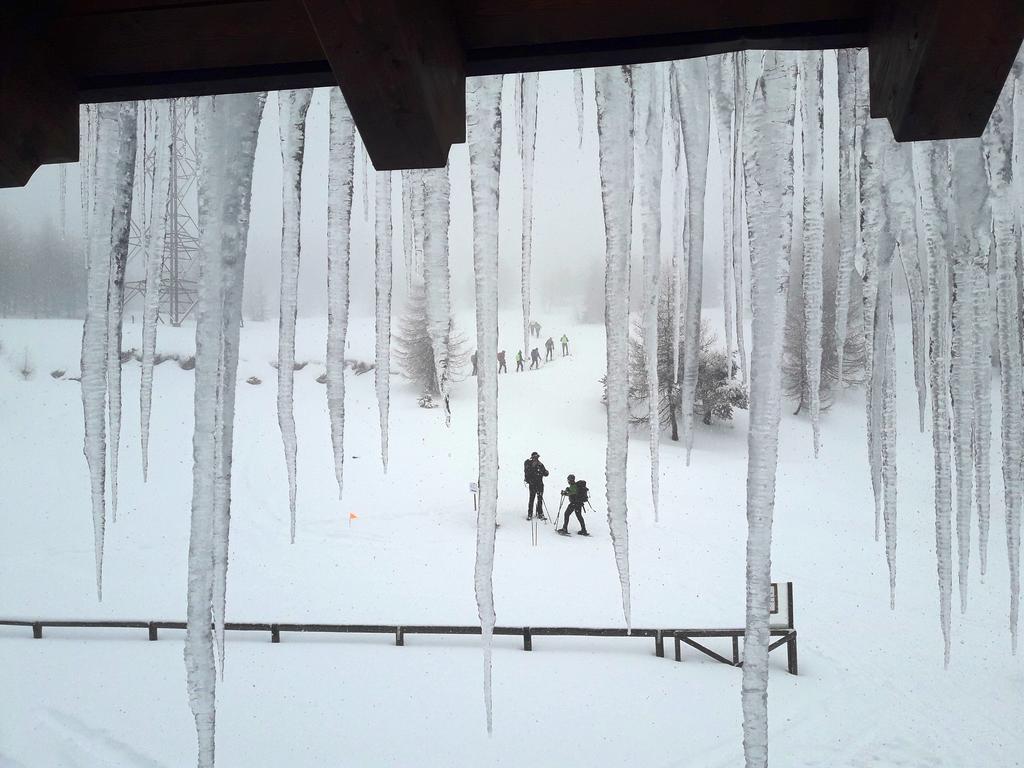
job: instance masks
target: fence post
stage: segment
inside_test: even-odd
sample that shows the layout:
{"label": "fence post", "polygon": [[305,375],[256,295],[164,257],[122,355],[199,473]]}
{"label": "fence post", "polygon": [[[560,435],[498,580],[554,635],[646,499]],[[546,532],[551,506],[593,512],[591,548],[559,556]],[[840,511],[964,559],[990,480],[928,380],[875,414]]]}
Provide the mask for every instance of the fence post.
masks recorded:
{"label": "fence post", "polygon": [[794,629],[790,634],[787,644],[787,652],[788,670],[791,675],[798,675],[797,641],[797,634]]}
{"label": "fence post", "polygon": [[42,622],[34,622],[32,626],[33,630],[33,639],[40,639],[43,637],[42,630]]}
{"label": "fence post", "polygon": [[675,659],[678,663],[682,661],[681,650],[681,643],[679,635],[674,633]]}
{"label": "fence post", "polygon": [[280,643],[280,632],[278,624],[271,624],[271,643]]}
{"label": "fence post", "polygon": [[396,635],[395,646],[404,646],[404,632],[401,626],[396,627]]}
{"label": "fence post", "polygon": [[524,651],[532,651],[532,630],[528,627],[523,627],[523,647]]}
{"label": "fence post", "polygon": [[158,629],[155,623],[150,622],[148,626],[148,637],[149,641],[154,641],[158,640]]}
{"label": "fence post", "polygon": [[786,583],[787,594],[788,624],[790,629],[795,629],[794,605],[793,600],[793,582],[790,581]]}
{"label": "fence post", "polygon": [[737,635],[733,635],[732,640],[732,647],[733,661],[734,665],[739,665],[739,638]]}
{"label": "fence post", "polygon": [[662,630],[656,630],[655,639],[655,648],[656,656],[660,658],[664,658],[664,639]]}

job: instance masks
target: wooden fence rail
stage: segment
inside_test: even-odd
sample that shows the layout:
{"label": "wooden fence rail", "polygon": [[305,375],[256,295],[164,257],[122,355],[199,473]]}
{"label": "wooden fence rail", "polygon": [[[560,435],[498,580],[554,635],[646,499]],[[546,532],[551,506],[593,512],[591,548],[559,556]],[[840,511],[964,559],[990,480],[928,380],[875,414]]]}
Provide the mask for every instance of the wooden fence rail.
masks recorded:
{"label": "wooden fence rail", "polygon": [[[733,666],[743,666],[739,654],[739,641],[744,635],[744,629],[670,628],[633,628],[630,632],[624,628],[499,626],[494,629],[495,636],[522,636],[523,651],[533,651],[533,637],[543,636],[582,637],[634,637],[653,638],[656,657],[664,657],[665,638],[674,639],[676,661],[682,661],[682,643],[687,645],[720,662]],[[479,635],[482,629],[477,625],[411,625],[272,623],[226,622],[226,631],[261,632],[270,634],[272,643],[280,643],[282,633],[382,634],[394,636],[396,646],[404,646],[406,635]],[[43,639],[43,628],[114,628],[147,629],[149,641],[158,641],[160,629],[185,630],[187,623],[179,621],[74,620],[0,619],[0,626],[31,627],[34,639]],[[770,635],[778,638],[769,647],[769,651],[786,644],[788,653],[788,672],[797,675],[797,632],[791,628],[773,628]],[[695,638],[732,638],[732,661],[717,653]]]}

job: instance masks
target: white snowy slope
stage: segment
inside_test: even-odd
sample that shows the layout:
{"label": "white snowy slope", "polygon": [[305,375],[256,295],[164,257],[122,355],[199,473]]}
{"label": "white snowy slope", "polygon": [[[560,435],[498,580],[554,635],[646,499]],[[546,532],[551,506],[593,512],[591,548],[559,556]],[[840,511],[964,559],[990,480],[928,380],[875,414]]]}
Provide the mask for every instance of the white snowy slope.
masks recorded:
{"label": "white snowy slope", "polygon": [[916,189],[918,193],[918,213],[925,238],[928,265],[929,379],[931,394],[934,506],[935,512],[936,554],[941,626],[944,644],[944,663],[948,668],[950,653],[952,573],[952,470],[950,458],[951,434],[950,411],[950,359],[951,355],[950,260],[947,256],[948,198],[947,193],[951,180],[949,144],[945,142],[920,142],[912,146]]}
{"label": "white snowy slope", "polygon": [[328,220],[327,243],[328,321],[325,363],[327,401],[331,432],[334,472],[340,498],[343,491],[345,402],[344,361],[349,309],[349,278],[350,244],[354,162],[354,123],[340,90],[336,88],[331,91],[330,112],[328,178]]}
{"label": "white snowy slope", "polygon": [[789,253],[792,234],[793,148],[797,75],[794,53],[768,51],[744,120],[745,178],[751,263],[752,349],[750,391],[750,421],[748,437],[746,593],[746,629],[743,652],[742,693],[744,755],[747,768],[765,768],[768,764],[768,722],[767,701],[771,546],[781,402],[781,370],[786,288],[788,284]]}
{"label": "white snowy slope", "polygon": [[953,441],[957,480],[956,528],[958,548],[958,573],[961,612],[966,611],[970,553],[970,530],[973,507],[974,435],[976,420],[975,384],[978,358],[976,323],[976,292],[982,288],[976,272],[975,260],[988,252],[990,218],[984,157],[980,140],[951,142],[954,234],[952,258],[952,286],[951,392],[953,407]]}
{"label": "white snowy slope", "polygon": [[635,133],[641,244],[643,259],[643,331],[647,378],[648,424],[651,471],[651,491],[655,519],[658,519],[659,450],[661,434],[660,412],[661,408],[658,369],[658,315],[661,263],[661,198],[664,95],[666,67],[662,64],[634,65],[631,72],[635,102]]}
{"label": "white snowy slope", "polygon": [[424,206],[423,228],[424,280],[426,299],[428,331],[433,349],[439,390],[444,405],[446,424],[450,424],[451,413],[449,391],[451,381],[448,349],[451,330],[451,301],[448,256],[450,213],[450,181],[447,167],[439,169],[428,169],[421,172]]}
{"label": "white snowy slope", "polygon": [[195,373],[192,506],[188,566],[187,627],[184,651],[189,697],[197,731],[199,768],[212,768],[214,764],[216,674],[213,621],[223,649],[224,591],[227,564],[234,398],[244,268],[255,148],[265,94],[206,97],[197,100],[197,157],[200,246],[200,273],[196,325],[196,360]]}
{"label": "white snowy slope", "polygon": [[122,391],[121,380],[121,345],[125,270],[127,264],[138,136],[137,105],[134,101],[120,104],[119,118],[121,135],[118,150],[117,178],[113,214],[111,223],[110,278],[107,341],[107,387],[110,503],[113,521],[117,521],[118,497],[118,473],[121,424]]}
{"label": "white snowy slope", "polygon": [[305,123],[313,89],[283,90],[278,94],[282,168],[282,227],[278,369],[278,419],[282,437],[289,484],[290,540],[294,543],[296,531],[297,451],[293,398],[295,353],[295,330],[298,301],[298,282],[301,247],[301,183],[305,143]]}
{"label": "white snowy slope", "polygon": [[736,222],[734,214],[736,173],[735,154],[738,144],[734,130],[736,87],[736,53],[728,53],[707,57],[708,81],[713,119],[715,123],[719,149],[719,159],[722,175],[723,248],[722,261],[722,304],[727,358],[731,361],[734,356],[734,329],[736,318],[733,312],[733,269],[735,261],[734,249],[737,245],[734,229]]}
{"label": "white snowy slope", "polygon": [[824,256],[824,198],[823,71],[824,59],[822,51],[805,51],[800,54],[799,67],[801,78],[801,113],[804,180],[803,195],[803,310],[806,378],[815,457],[820,453],[820,386],[821,378],[823,294],[822,272]]}
{"label": "white snowy slope", "polygon": [[[500,168],[502,132],[501,112],[502,76],[469,78],[467,82],[467,138],[469,146],[473,218],[473,242],[476,303],[477,353],[482,361],[494,361],[498,350],[498,240]],[[493,630],[496,620],[493,580],[498,491],[498,387],[496,366],[487,364],[479,366],[477,380],[477,437],[479,504],[477,516],[474,581],[484,654],[484,693],[487,730],[492,731],[492,684],[491,675]]]}
{"label": "white snowy slope", "polygon": [[91,501],[93,521],[97,596],[102,600],[102,572],[105,534],[107,352],[112,239],[111,222],[114,216],[118,184],[123,181],[119,176],[118,154],[121,141],[120,104],[99,104],[93,113],[95,128],[94,144],[90,151],[96,160],[91,175],[94,189],[89,197],[91,205],[87,218],[88,236],[85,240],[87,277],[86,294],[86,313],[82,336],[81,359],[81,387],[84,418],[84,452],[90,473]]}
{"label": "white snowy slope", "polygon": [[610,67],[595,70],[595,85],[598,127],[600,176],[606,247],[605,302],[607,408],[606,487],[607,515],[621,588],[623,611],[627,627],[631,626],[626,474],[629,431],[628,390],[628,362],[630,255],[634,172],[633,141],[634,122],[633,89],[630,69],[625,67]]}
{"label": "white snowy slope", "polygon": [[377,172],[375,176],[375,244],[375,388],[377,395],[380,424],[381,456],[383,469],[387,470],[388,460],[391,323],[392,284],[392,227],[391,204],[391,172]]}
{"label": "white snowy slope", "polygon": [[143,314],[143,335],[140,388],[140,427],[143,476],[148,477],[149,438],[151,415],[154,362],[160,301],[160,282],[167,222],[167,205],[169,197],[172,133],[173,127],[171,110],[177,109],[176,101],[172,100],[154,102],[151,114],[153,119],[152,131],[154,146],[154,180],[151,198],[151,214],[145,250],[146,257],[145,292]]}
{"label": "white snowy slope", "polygon": [[522,353],[524,358],[529,358],[531,347],[529,325],[531,321],[531,283],[534,217],[533,210],[533,195],[539,84],[539,72],[529,72],[519,75],[519,148],[522,170],[521,281],[521,298],[523,317],[523,342]]}
{"label": "white snowy slope", "polygon": [[682,130],[682,139],[687,171],[686,255],[687,261],[687,292],[682,335],[684,344],[681,401],[682,430],[689,460],[693,444],[693,406],[697,383],[697,369],[699,338],[701,321],[701,299],[703,275],[704,210],[709,144],[710,107],[706,59],[689,59],[673,63],[672,87],[676,92]]}
{"label": "white snowy slope", "polygon": [[[1008,81],[982,137],[988,177],[993,230],[995,262],[996,324],[1000,374],[1001,436],[1005,518],[1010,578],[1010,617],[1011,647],[1016,650],[1019,604],[1019,547],[1021,508],[1024,497],[1024,411],[1021,394],[1024,389],[1019,331],[1020,305],[1019,301],[1018,242],[1015,232],[1017,198],[1014,194],[1014,162],[1020,151],[1019,142],[1024,142],[1024,133],[1015,136],[1014,119],[1024,112],[1024,100],[1015,103],[1014,90],[1020,87],[1019,59],[1015,66],[1015,76]],[[981,575],[987,572],[987,530],[979,528],[979,547]],[[979,523],[983,515],[979,503]]]}

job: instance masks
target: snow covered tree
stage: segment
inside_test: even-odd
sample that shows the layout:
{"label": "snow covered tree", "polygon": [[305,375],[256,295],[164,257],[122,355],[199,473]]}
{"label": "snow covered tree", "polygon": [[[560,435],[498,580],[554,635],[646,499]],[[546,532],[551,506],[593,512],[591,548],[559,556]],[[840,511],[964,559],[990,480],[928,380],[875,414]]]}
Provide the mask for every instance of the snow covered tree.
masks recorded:
{"label": "snow covered tree", "polygon": [[[394,355],[400,373],[409,380],[415,383],[426,393],[433,395],[441,395],[432,343],[428,332],[426,292],[422,283],[415,283],[409,293],[399,325],[398,331],[393,337],[395,346]],[[446,350],[452,380],[457,381],[463,378],[462,374],[468,362],[469,354],[466,339],[451,326]]]}

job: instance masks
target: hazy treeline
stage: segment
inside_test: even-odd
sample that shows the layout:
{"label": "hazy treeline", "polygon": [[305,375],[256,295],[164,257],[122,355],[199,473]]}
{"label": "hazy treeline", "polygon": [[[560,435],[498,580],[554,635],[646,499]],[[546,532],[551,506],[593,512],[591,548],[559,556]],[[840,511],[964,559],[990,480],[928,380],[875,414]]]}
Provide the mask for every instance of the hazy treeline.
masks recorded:
{"label": "hazy treeline", "polygon": [[80,317],[84,315],[85,290],[84,265],[77,240],[68,239],[62,240],[57,224],[50,218],[25,223],[0,209],[0,317]]}

